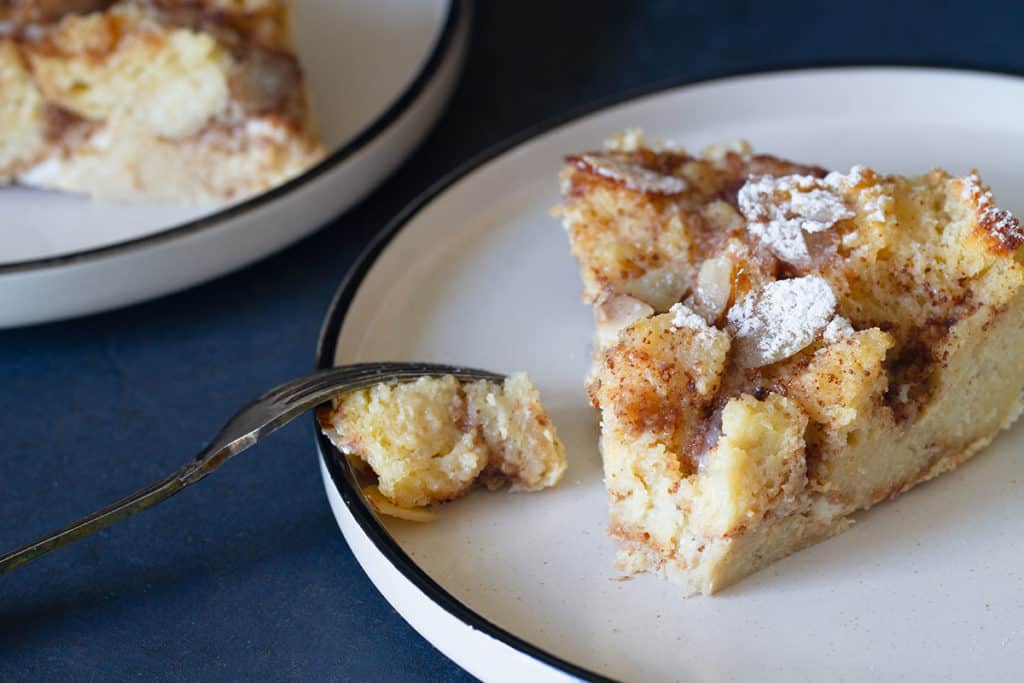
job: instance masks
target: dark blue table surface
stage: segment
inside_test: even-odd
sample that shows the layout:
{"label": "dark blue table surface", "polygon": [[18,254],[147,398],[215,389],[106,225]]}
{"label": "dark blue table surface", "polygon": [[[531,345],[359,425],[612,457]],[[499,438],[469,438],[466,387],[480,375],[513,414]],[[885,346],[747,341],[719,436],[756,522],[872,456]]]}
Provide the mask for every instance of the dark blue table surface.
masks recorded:
{"label": "dark blue table surface", "polygon": [[[357,253],[394,213],[438,177],[485,148],[531,125],[598,101],[659,83],[773,68],[830,63],[928,63],[1024,72],[1020,40],[1024,11],[1019,3],[767,2],[698,3],[478,2],[466,71],[445,116],[420,150],[393,178],[357,207],[310,238],[258,265],[186,292],[117,312],[0,334],[0,547],[14,547],[171,471],[208,439],[235,408],[270,385],[310,369],[318,326],[334,290]],[[349,552],[326,503],[315,459],[310,421],[300,420],[197,486],[153,510],[0,579],[0,680],[301,680],[462,681],[470,678],[416,634],[378,594]]]}

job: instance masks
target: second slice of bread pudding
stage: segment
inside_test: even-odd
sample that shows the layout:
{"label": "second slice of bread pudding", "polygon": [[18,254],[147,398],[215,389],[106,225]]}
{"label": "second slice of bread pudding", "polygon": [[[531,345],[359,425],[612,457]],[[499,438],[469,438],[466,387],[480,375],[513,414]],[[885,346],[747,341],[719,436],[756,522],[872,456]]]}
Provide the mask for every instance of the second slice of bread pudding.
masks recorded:
{"label": "second slice of bread pudding", "polygon": [[292,0],[0,0],[0,185],[11,183],[90,195],[102,200],[200,202],[237,199],[268,189],[309,168],[325,154],[317,137],[302,72],[292,43]]}
{"label": "second slice of bread pudding", "polygon": [[1020,414],[1024,356],[1018,337],[1024,318],[1024,273],[1018,252],[1023,239],[1018,220],[999,208],[976,174],[955,178],[940,170],[910,178],[881,174],[861,166],[840,174],[751,153],[744,145],[691,156],[679,150],[647,148],[638,135],[625,135],[605,150],[569,157],[562,175],[564,202],[559,210],[581,268],[585,300],[593,306],[598,327],[588,393],[601,414],[601,445],[610,509],[610,532],[620,545],[619,564],[626,572],[655,571],[682,585],[686,593],[711,593],[791,553],[848,528],[851,513],[891,498],[966,461]]}

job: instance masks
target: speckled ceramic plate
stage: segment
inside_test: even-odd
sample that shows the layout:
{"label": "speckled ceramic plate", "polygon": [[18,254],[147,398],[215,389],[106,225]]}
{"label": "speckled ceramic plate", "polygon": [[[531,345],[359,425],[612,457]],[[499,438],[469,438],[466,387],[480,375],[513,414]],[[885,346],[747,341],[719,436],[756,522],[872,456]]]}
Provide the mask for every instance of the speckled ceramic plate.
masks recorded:
{"label": "speckled ceramic plate", "polygon": [[469,28],[469,0],[337,0],[297,3],[297,46],[304,66],[321,134],[330,152],[322,162],[305,173],[261,195],[230,205],[197,207],[101,204],[82,197],[20,188],[0,188],[0,328],[87,314],[147,299],[201,282],[252,262],[302,238],[360,199],[390,174],[428,132],[450,94],[459,73]]}
{"label": "speckled ceramic plate", "polygon": [[504,681],[614,678],[633,681],[1019,681],[1024,667],[1024,541],[1019,522],[1024,516],[1024,427],[1018,426],[965,466],[859,517],[852,530],[777,563],[714,597],[681,598],[676,587],[648,575],[626,580],[613,568],[597,442],[597,421],[582,392],[592,327],[564,231],[547,211],[558,200],[556,177],[563,154],[598,145],[607,135],[635,125],[693,148],[743,137],[761,150],[842,169],[860,161],[889,172],[916,173],[938,164],[960,174],[978,165],[1003,206],[1024,211],[1024,80],[971,72],[897,68],[848,68],[737,77],[665,90],[583,116],[507,146],[445,180],[401,216],[348,276],[326,320],[319,352],[319,364],[389,359],[457,362],[504,371],[529,370],[568,448],[571,466],[559,487],[537,494],[477,493],[443,507],[439,520],[425,526],[374,517],[353,486],[352,473],[321,438],[323,478],[337,519],[352,549],[378,588],[408,621],[443,652],[482,679]]}

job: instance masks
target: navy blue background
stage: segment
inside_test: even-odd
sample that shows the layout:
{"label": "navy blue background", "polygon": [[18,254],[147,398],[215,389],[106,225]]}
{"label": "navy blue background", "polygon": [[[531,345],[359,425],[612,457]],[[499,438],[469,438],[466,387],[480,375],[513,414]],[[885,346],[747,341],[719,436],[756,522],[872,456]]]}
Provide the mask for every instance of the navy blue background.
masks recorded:
{"label": "navy blue background", "polygon": [[[776,2],[706,3],[479,2],[466,70],[446,116],[408,165],[363,203],[300,244],[256,266],[184,293],[109,314],[0,334],[0,547],[18,545],[166,474],[193,454],[237,407],[270,385],[310,369],[318,327],[333,291],[361,248],[405,203],[454,166],[522,129],[583,106],[660,83],[756,70],[828,63],[926,63],[1024,71],[1019,3]],[[170,502],[0,579],[0,680],[469,680],[465,674],[411,630],[368,582],[335,526],[321,486],[309,420],[302,419]]]}

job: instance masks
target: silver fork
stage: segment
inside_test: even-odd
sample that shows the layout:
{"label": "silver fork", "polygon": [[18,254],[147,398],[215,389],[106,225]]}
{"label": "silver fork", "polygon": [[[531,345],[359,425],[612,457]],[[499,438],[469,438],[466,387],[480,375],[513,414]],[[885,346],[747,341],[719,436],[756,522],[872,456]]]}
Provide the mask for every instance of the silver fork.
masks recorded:
{"label": "silver fork", "polygon": [[0,574],[6,573],[55,549],[89,535],[165,500],[211,473],[226,461],[305,412],[343,394],[384,382],[407,382],[423,377],[453,376],[462,381],[504,379],[503,375],[482,370],[428,363],[366,363],[343,366],[317,372],[291,380],[268,391],[236,413],[205,449],[174,473],[79,520],[60,530],[0,556]]}

